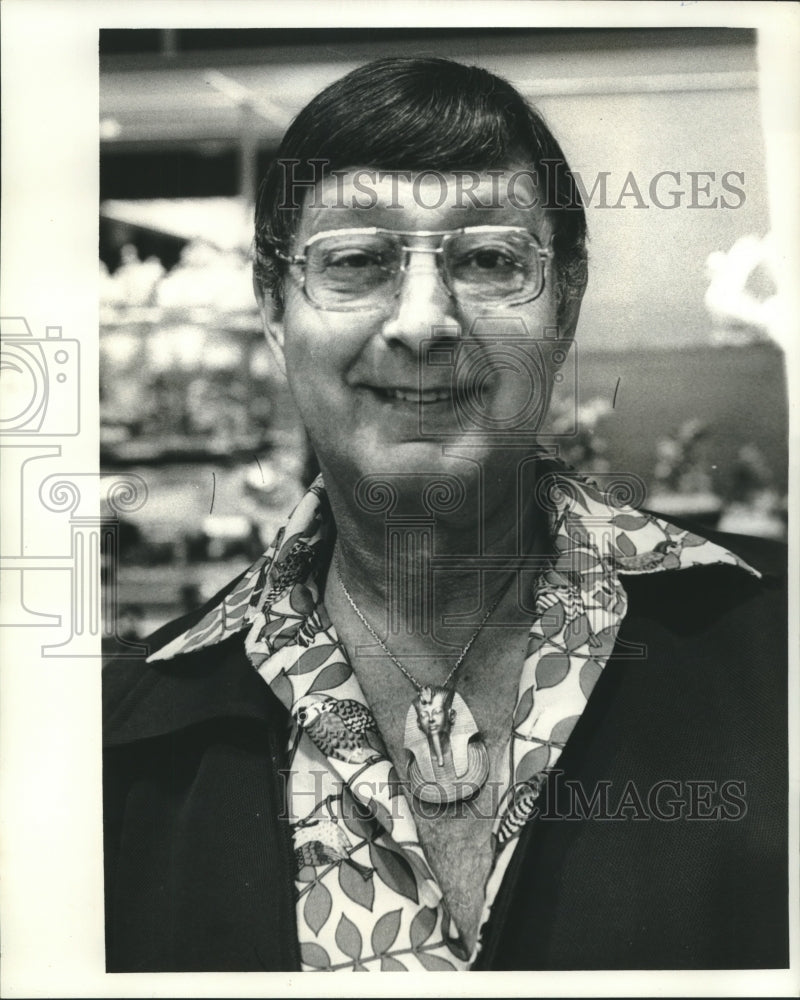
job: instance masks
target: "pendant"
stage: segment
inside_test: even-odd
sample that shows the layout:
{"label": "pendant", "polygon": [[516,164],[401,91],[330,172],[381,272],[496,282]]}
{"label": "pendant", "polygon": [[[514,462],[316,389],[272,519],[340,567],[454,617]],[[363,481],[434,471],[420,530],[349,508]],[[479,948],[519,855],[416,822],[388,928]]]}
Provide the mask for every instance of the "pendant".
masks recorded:
{"label": "pendant", "polygon": [[445,687],[424,686],[410,707],[406,719],[404,747],[408,753],[407,779],[412,794],[423,802],[448,803],[469,799],[478,794],[488,778],[489,768],[488,753],[472,714],[461,696],[453,690]]}

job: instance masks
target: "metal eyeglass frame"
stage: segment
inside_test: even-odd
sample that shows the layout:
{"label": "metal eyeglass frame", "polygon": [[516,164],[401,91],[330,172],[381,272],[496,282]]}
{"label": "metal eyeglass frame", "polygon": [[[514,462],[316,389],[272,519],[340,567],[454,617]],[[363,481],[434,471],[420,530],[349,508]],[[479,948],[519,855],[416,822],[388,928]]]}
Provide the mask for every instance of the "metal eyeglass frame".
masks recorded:
{"label": "metal eyeglass frame", "polygon": [[[325,238],[344,235],[377,235],[384,234],[397,237],[440,238],[440,246],[403,246],[405,258],[397,273],[405,272],[408,258],[411,253],[443,254],[445,241],[460,235],[486,233],[516,233],[523,234],[534,242],[538,257],[543,264],[539,286],[534,293],[517,300],[505,301],[498,300],[497,305],[516,306],[526,304],[538,298],[545,289],[547,266],[554,256],[551,237],[550,245],[543,247],[535,235],[522,226],[475,226],[452,230],[414,231],[393,230],[381,227],[352,228],[321,231],[315,234],[305,243],[302,254],[292,255],[286,254],[276,247],[274,253],[282,261],[301,268],[303,275],[301,286],[305,298],[312,306],[322,311],[347,312],[366,312],[376,310],[381,306],[337,306],[321,305],[313,300],[307,291],[305,266],[309,247]],[[448,283],[449,276],[444,268],[439,267],[438,271],[448,293],[455,301],[458,297]],[[401,294],[403,281],[399,281],[393,295],[387,298],[387,305]]]}

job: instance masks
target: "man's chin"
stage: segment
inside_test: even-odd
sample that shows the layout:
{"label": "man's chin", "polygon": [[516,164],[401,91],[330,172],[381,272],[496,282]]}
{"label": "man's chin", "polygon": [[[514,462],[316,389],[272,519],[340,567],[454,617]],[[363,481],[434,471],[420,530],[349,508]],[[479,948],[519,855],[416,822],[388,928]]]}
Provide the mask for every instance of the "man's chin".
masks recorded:
{"label": "man's chin", "polygon": [[374,462],[373,471],[396,475],[408,474],[433,476],[443,474],[463,475],[467,472],[470,464],[464,458],[448,454],[452,440],[436,440],[430,437],[410,436],[394,439],[376,447],[373,454]]}

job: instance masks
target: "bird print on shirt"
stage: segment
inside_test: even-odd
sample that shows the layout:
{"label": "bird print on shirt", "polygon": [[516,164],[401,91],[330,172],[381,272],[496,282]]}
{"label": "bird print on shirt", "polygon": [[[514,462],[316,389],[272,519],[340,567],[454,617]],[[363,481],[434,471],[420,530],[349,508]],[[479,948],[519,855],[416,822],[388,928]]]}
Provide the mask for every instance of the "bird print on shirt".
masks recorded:
{"label": "bird print on shirt", "polygon": [[325,755],[352,764],[362,764],[374,758],[387,756],[387,752],[371,712],[359,702],[352,699],[336,699],[329,696],[322,697],[307,695],[298,701],[294,713],[298,723],[318,749]]}
{"label": "bird print on shirt", "polygon": [[[673,539],[665,539],[655,545],[651,551],[628,556],[622,555],[615,555],[613,561],[615,568],[622,571],[633,572],[651,572],[660,568],[673,568],[678,565],[677,557],[682,547],[680,543]],[[674,562],[674,566],[669,565]]]}
{"label": "bird print on shirt", "polygon": [[544,781],[544,775],[537,776],[527,781],[516,784],[510,789],[504,808],[500,813],[503,818],[495,833],[497,845],[501,846],[517,834],[535,813],[537,808],[536,804]]}
{"label": "bird print on shirt", "polygon": [[305,579],[309,574],[315,555],[314,551],[304,540],[297,540],[292,545],[288,553],[278,562],[274,563],[269,572],[269,579],[271,586],[264,599],[265,604],[272,604],[289,591],[294,584]]}
{"label": "bird print on shirt", "polygon": [[579,588],[566,584],[549,584],[546,589],[541,590],[537,596],[535,604],[535,612],[538,618],[560,605],[564,610],[564,622],[568,623],[576,619],[583,612],[583,603]]}
{"label": "bird print on shirt", "polygon": [[295,860],[299,871],[306,866],[315,868],[344,862],[354,869],[365,881],[373,876],[373,870],[353,860],[350,856],[352,845],[346,833],[338,823],[331,819],[322,818],[307,821],[296,828],[294,834]]}

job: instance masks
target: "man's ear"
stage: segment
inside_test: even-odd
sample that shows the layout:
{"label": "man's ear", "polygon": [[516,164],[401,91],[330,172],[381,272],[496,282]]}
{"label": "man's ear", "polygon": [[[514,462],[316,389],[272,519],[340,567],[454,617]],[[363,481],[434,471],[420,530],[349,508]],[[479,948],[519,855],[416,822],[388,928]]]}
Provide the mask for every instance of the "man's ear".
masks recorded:
{"label": "man's ear", "polygon": [[558,309],[558,325],[559,331],[558,335],[560,340],[572,341],[577,327],[583,296],[582,292],[578,294],[567,295],[561,302]]}
{"label": "man's ear", "polygon": [[254,275],[253,280],[253,287],[267,343],[271,353],[281,372],[285,375],[284,336],[283,310],[272,294],[266,293],[258,279]]}

